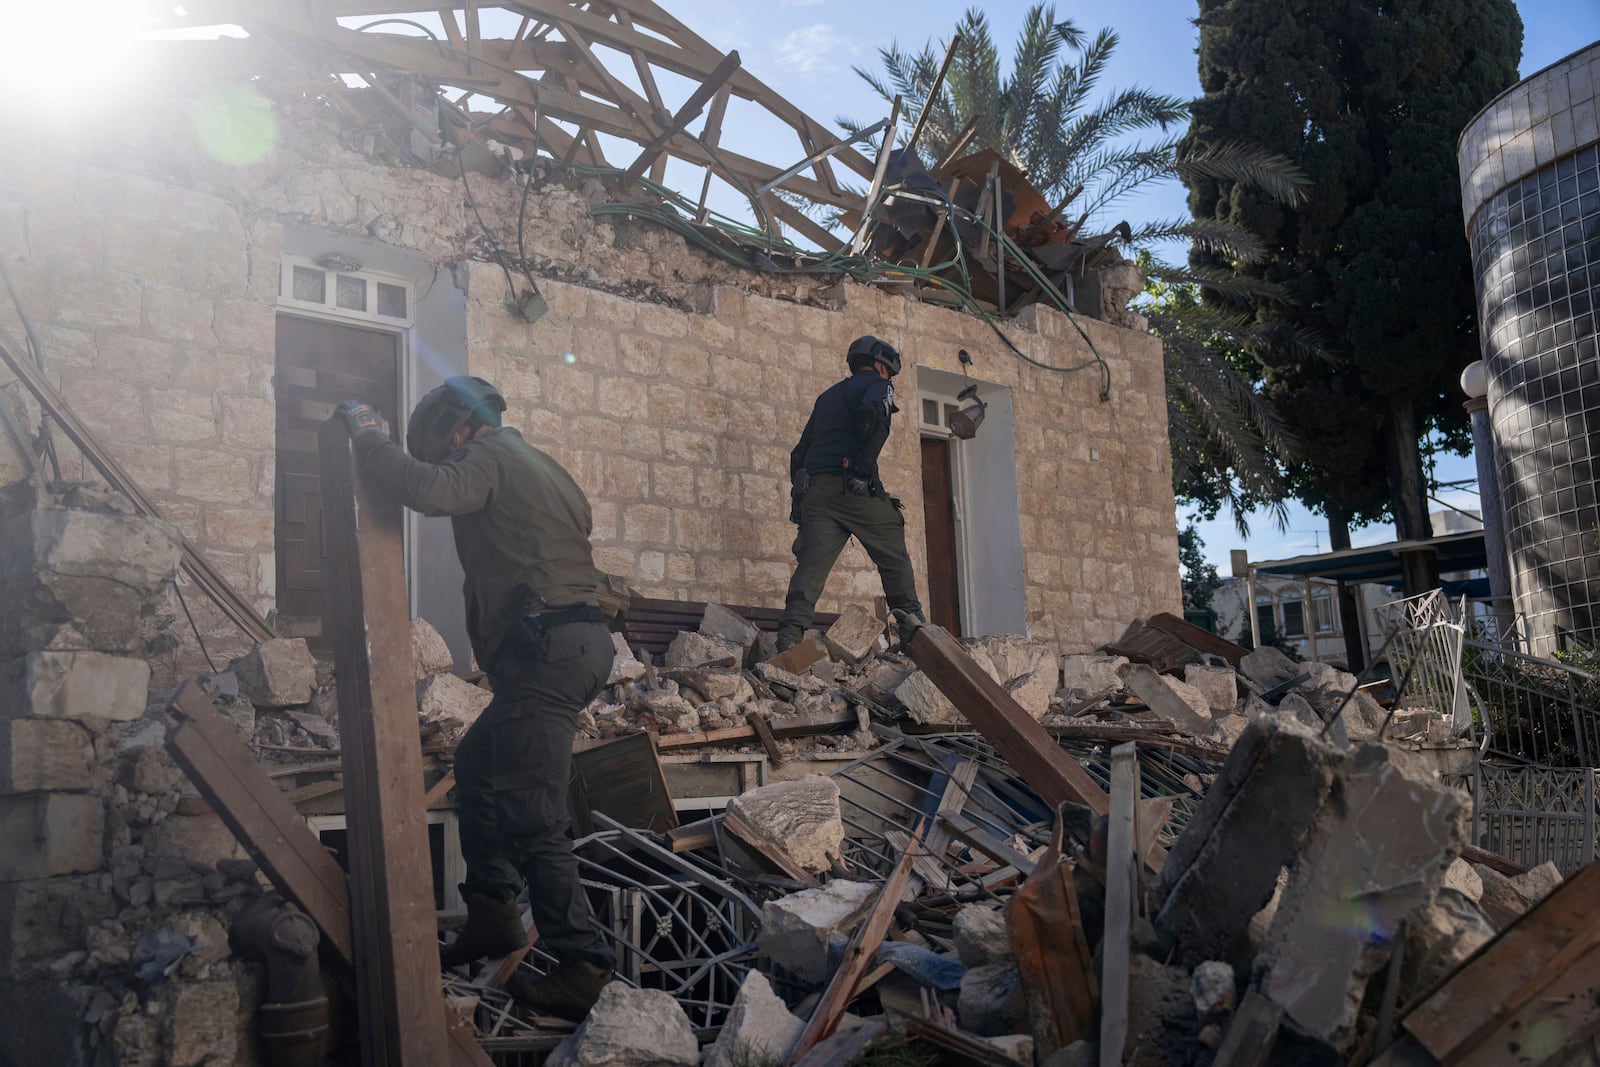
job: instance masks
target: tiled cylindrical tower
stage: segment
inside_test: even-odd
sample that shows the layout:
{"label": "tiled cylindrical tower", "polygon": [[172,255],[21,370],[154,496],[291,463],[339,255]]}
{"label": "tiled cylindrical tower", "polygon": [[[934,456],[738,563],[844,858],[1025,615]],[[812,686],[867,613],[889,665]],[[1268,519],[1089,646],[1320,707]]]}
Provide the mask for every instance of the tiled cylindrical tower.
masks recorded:
{"label": "tiled cylindrical tower", "polygon": [[1600,45],[1596,43],[1529,77],[1496,98],[1466,126],[1458,147],[1464,211],[1476,279],[1483,352],[1489,371],[1488,395],[1514,599],[1536,653],[1548,654],[1571,643],[1600,640],[1600,351],[1596,351],[1600,302]]}

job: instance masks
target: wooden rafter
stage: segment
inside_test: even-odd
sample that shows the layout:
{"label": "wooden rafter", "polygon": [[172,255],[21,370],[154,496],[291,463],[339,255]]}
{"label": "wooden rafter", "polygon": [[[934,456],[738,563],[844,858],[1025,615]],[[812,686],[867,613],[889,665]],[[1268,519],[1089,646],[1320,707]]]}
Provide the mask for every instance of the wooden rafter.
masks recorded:
{"label": "wooden rafter", "polygon": [[[662,177],[669,157],[705,169],[702,202],[714,173],[748,197],[753,189],[773,183],[773,190],[846,211],[860,211],[865,204],[837,175],[841,166],[865,182],[874,176],[874,162],[777,93],[651,0],[468,0],[430,7],[405,0],[321,0],[317,3],[284,3],[279,0],[195,0],[172,25],[232,23],[285,47],[308,69],[322,75],[369,74],[415,77],[451,90],[490,98],[507,109],[513,122],[477,115],[473,123],[529,153],[542,149],[565,159],[602,160],[599,135],[631,141],[641,149],[630,172]],[[777,166],[719,146],[722,119],[731,95],[752,102],[793,131],[797,150]],[[820,245],[838,247],[838,239],[788,202],[766,209]],[[433,41],[385,22],[360,31],[338,20],[406,18],[439,18],[444,35]],[[661,71],[695,82],[690,103],[673,110],[662,95]],[[484,37],[491,9],[509,13],[519,23],[510,37]],[[700,139],[684,128],[709,103],[710,113]],[[805,173],[784,174],[789,159],[817,157]],[[230,55],[268,59],[269,51],[229,46]],[[626,83],[612,53],[621,53],[639,87]],[[223,42],[180,42],[193,54]],[[274,72],[284,68],[281,56],[270,61]],[[237,62],[214,66],[237,73]],[[575,137],[555,123],[579,130]]]}

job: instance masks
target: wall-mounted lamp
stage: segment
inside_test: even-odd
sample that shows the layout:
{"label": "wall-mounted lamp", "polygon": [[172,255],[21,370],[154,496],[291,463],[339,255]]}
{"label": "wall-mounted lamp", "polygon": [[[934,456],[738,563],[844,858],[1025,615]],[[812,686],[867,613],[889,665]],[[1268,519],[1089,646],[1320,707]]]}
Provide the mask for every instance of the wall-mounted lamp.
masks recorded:
{"label": "wall-mounted lamp", "polygon": [[974,384],[968,386],[958,394],[958,401],[970,401],[948,418],[948,427],[954,437],[961,440],[968,440],[974,437],[985,418],[987,405],[978,395],[978,386]]}

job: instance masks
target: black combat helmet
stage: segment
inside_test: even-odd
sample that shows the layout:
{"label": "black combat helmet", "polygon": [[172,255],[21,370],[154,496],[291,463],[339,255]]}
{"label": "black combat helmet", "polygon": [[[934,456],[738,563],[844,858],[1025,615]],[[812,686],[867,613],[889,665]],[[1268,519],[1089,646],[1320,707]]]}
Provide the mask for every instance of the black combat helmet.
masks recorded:
{"label": "black combat helmet", "polygon": [[484,379],[473,376],[453,376],[446,379],[444,384],[430,391],[415,406],[408,422],[406,440],[408,450],[413,457],[424,462],[439,463],[449,456],[452,436],[464,424],[474,428],[484,425],[499,426],[507,405],[499,391]]}
{"label": "black combat helmet", "polygon": [[868,367],[875,362],[884,363],[891,378],[899,373],[902,367],[900,354],[888,343],[870,335],[864,335],[850,345],[847,355],[847,363],[852,372]]}

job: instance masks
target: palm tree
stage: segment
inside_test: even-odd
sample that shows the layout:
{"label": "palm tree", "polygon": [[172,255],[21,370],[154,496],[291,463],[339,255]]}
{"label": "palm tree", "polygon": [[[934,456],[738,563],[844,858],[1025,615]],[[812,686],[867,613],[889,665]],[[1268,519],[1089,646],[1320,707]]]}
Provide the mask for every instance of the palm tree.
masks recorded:
{"label": "palm tree", "polygon": [[[1286,158],[1233,142],[1187,152],[1180,145],[1188,120],[1188,102],[1137,87],[1116,90],[1096,102],[1092,97],[1119,40],[1115,32],[1104,28],[1092,39],[1071,20],[1057,20],[1052,5],[1039,1],[1026,12],[1009,75],[1004,76],[985,13],[972,7],[956,27],[961,41],[915,148],[930,167],[974,121],[973,148],[992,148],[1025,173],[1051,204],[1067,200],[1081,227],[1148,183],[1175,178],[1220,177],[1251,185],[1289,205],[1303,200],[1307,180]],[[1283,344],[1306,356],[1318,350],[1314,339],[1282,329],[1226,302],[1241,295],[1282,297],[1276,288],[1228,269],[1182,267],[1161,262],[1149,249],[1158,242],[1182,239],[1236,267],[1257,261],[1264,254],[1259,240],[1245,228],[1211,219],[1174,218],[1148,221],[1129,229],[1124,244],[1152,280],[1152,300],[1139,308],[1164,342],[1169,425],[1178,493],[1215,512],[1220,502],[1229,504],[1241,529],[1249,506],[1265,503],[1280,509],[1287,490],[1276,457],[1290,454],[1295,444],[1286,426],[1255,388],[1254,354]],[[900,95],[909,114],[922,112],[942,61],[931,42],[915,53],[894,45],[879,51],[884,75],[854,69],[885,101]],[[853,133],[865,124],[839,118]],[[1148,131],[1158,134],[1152,141],[1130,139]],[[1201,301],[1196,286],[1211,295]]]}

